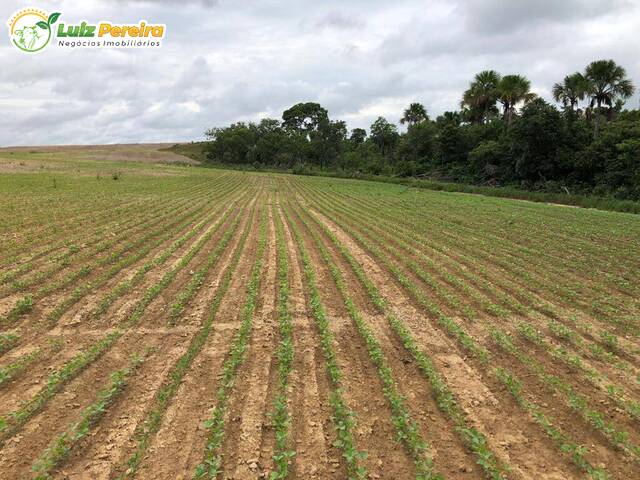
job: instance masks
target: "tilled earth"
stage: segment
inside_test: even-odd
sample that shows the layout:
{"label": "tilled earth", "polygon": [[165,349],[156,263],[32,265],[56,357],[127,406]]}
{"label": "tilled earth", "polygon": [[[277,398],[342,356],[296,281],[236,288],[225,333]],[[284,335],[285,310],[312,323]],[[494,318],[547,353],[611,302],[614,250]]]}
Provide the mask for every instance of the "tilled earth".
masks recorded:
{"label": "tilled earth", "polygon": [[402,187],[344,180],[203,170],[194,175],[173,167],[182,178],[179,184],[163,185],[164,176],[125,177],[139,193],[92,199],[111,209],[99,216],[83,210],[82,194],[53,205],[70,213],[56,217],[57,229],[46,223],[47,209],[34,191],[31,204],[21,207],[14,196],[2,194],[1,201],[19,217],[1,227],[7,239],[15,232],[20,241],[1,246],[0,295],[0,478],[126,478],[323,479],[504,478],[523,479],[640,478],[640,406],[638,321],[640,317],[640,220],[632,216],[462,195],[406,190]]}

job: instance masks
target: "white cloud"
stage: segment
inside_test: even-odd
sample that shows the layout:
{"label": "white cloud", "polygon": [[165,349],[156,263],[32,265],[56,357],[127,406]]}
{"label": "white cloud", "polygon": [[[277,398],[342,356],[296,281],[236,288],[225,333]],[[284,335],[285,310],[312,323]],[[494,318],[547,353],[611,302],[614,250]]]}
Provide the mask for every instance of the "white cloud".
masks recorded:
{"label": "white cloud", "polygon": [[[320,101],[334,118],[347,120],[350,128],[368,125],[380,114],[396,122],[409,101],[424,102],[432,118],[445,110],[457,109],[461,94],[476,71],[491,67],[504,73],[521,73],[531,78],[533,89],[548,99],[552,84],[597,58],[612,58],[625,67],[630,77],[640,84],[640,63],[636,41],[640,4],[626,0],[467,0],[397,1],[370,0],[307,2],[264,0],[138,0],[134,1],[66,0],[40,0],[36,5],[49,11],[62,11],[64,20],[108,20],[133,23],[140,19],[167,24],[167,36],[162,50],[100,50],[68,51],[52,48],[36,56],[25,56],[3,41],[0,51],[0,144],[84,143],[191,140],[201,138],[204,129],[237,121],[280,116],[283,110],[297,101]],[[5,0],[0,7],[0,15],[6,18],[25,5],[22,0]],[[637,108],[638,94],[628,103]]]}

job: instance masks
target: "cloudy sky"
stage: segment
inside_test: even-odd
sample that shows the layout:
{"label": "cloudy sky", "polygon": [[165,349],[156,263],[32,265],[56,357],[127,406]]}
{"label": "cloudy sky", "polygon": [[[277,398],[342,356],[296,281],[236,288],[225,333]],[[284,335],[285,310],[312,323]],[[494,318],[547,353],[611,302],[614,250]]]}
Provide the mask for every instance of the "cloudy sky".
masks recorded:
{"label": "cloudy sky", "polygon": [[[638,41],[640,22],[640,0],[349,0],[298,1],[246,0],[37,0],[31,1],[1,0],[0,17],[7,19],[20,8],[31,7],[63,12],[60,21],[71,22],[109,20],[115,23],[137,23],[140,19],[167,24],[167,35],[161,50],[72,50],[50,47],[39,55],[26,56],[10,45],[7,32],[0,46],[0,145],[75,144],[178,141],[200,139],[204,129],[240,120],[256,120],[267,116],[279,118],[284,108],[300,101],[318,101],[328,109],[332,118],[347,120],[349,127],[367,127],[379,114],[396,122],[409,101],[423,102],[432,116],[457,107],[462,92],[476,72],[490,67],[504,74],[521,73],[531,79],[533,91],[549,100],[552,84],[596,59],[612,58],[625,67],[632,80],[640,87],[640,59]],[[637,109],[640,98],[637,93],[627,104]]]}

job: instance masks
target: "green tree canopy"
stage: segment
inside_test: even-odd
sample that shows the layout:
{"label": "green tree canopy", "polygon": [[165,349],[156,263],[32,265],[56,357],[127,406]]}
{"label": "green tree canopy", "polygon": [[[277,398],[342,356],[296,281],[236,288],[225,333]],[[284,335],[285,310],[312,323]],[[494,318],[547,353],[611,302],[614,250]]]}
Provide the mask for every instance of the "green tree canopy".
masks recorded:
{"label": "green tree canopy", "polygon": [[521,75],[507,75],[502,77],[498,85],[498,101],[503,105],[503,116],[508,126],[512,123],[515,112],[516,105],[522,102],[527,103],[534,99],[536,95],[530,91],[530,81],[525,77]]}
{"label": "green tree canopy", "polygon": [[597,136],[599,128],[602,105],[608,106],[610,111],[615,104],[616,100],[630,98],[633,94],[635,89],[633,84],[630,79],[626,78],[626,72],[624,68],[618,65],[612,60],[597,60],[589,64],[586,68],[584,77],[587,83],[587,92],[590,97],[590,104],[591,108],[597,107],[595,118],[595,135]]}
{"label": "green tree canopy", "polygon": [[317,129],[321,121],[328,120],[328,111],[318,103],[310,102],[305,103],[297,103],[282,113],[283,126],[286,130],[301,133],[308,134],[312,131]]}
{"label": "green tree canopy", "polygon": [[408,108],[404,109],[403,117],[399,120],[402,125],[406,123],[410,126],[417,124],[424,121],[428,119],[427,111],[424,106],[420,103],[411,103]]}
{"label": "green tree canopy", "polygon": [[501,78],[500,74],[493,70],[486,70],[476,74],[468,89],[464,92],[461,107],[467,119],[473,123],[486,123],[492,115],[497,114],[496,104],[499,94],[498,88]]}
{"label": "green tree canopy", "polygon": [[584,99],[587,92],[588,83],[584,76],[579,71],[573,74],[565,76],[563,82],[554,84],[552,89],[552,93],[554,100],[561,103],[565,108],[569,107],[572,111],[575,109],[579,101]]}
{"label": "green tree canopy", "polygon": [[361,128],[354,128],[351,132],[350,138],[349,138],[351,142],[352,143],[356,145],[363,143],[366,139],[367,135],[366,130]]}
{"label": "green tree canopy", "polygon": [[396,125],[389,122],[383,117],[378,117],[370,127],[370,138],[380,149],[385,155],[388,154],[398,141],[399,137]]}

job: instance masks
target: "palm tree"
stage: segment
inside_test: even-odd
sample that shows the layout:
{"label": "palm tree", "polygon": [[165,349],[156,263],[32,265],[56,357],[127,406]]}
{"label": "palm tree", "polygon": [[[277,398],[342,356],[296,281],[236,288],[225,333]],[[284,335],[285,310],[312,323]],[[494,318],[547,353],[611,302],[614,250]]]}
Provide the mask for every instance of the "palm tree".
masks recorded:
{"label": "palm tree", "polygon": [[584,76],[580,72],[576,72],[573,74],[565,76],[563,82],[554,84],[552,91],[554,100],[562,103],[565,108],[568,106],[573,111],[577,105],[579,100],[583,100],[586,94],[587,82]]}
{"label": "palm tree", "polygon": [[406,123],[410,126],[414,125],[428,119],[427,111],[423,105],[419,103],[411,103],[408,108],[404,110],[403,116],[400,120],[401,125],[402,124]]}
{"label": "palm tree", "polygon": [[498,113],[495,105],[498,97],[497,88],[500,81],[500,74],[493,70],[485,70],[475,75],[474,79],[471,83],[469,89],[464,92],[461,107],[466,110],[471,121],[479,123],[485,123],[493,113]]}
{"label": "palm tree", "polygon": [[590,103],[591,109],[596,105],[594,136],[598,135],[602,104],[606,105],[611,109],[617,100],[626,99],[633,95],[635,89],[633,84],[630,80],[626,78],[626,72],[624,68],[618,65],[612,60],[599,60],[591,63],[587,66],[584,75],[587,82],[587,92],[591,99]]}
{"label": "palm tree", "polygon": [[536,94],[530,92],[530,81],[523,76],[519,75],[507,75],[502,78],[498,86],[498,100],[503,106],[503,114],[508,126],[511,125],[515,111],[515,106],[521,102],[527,103],[536,98]]}

